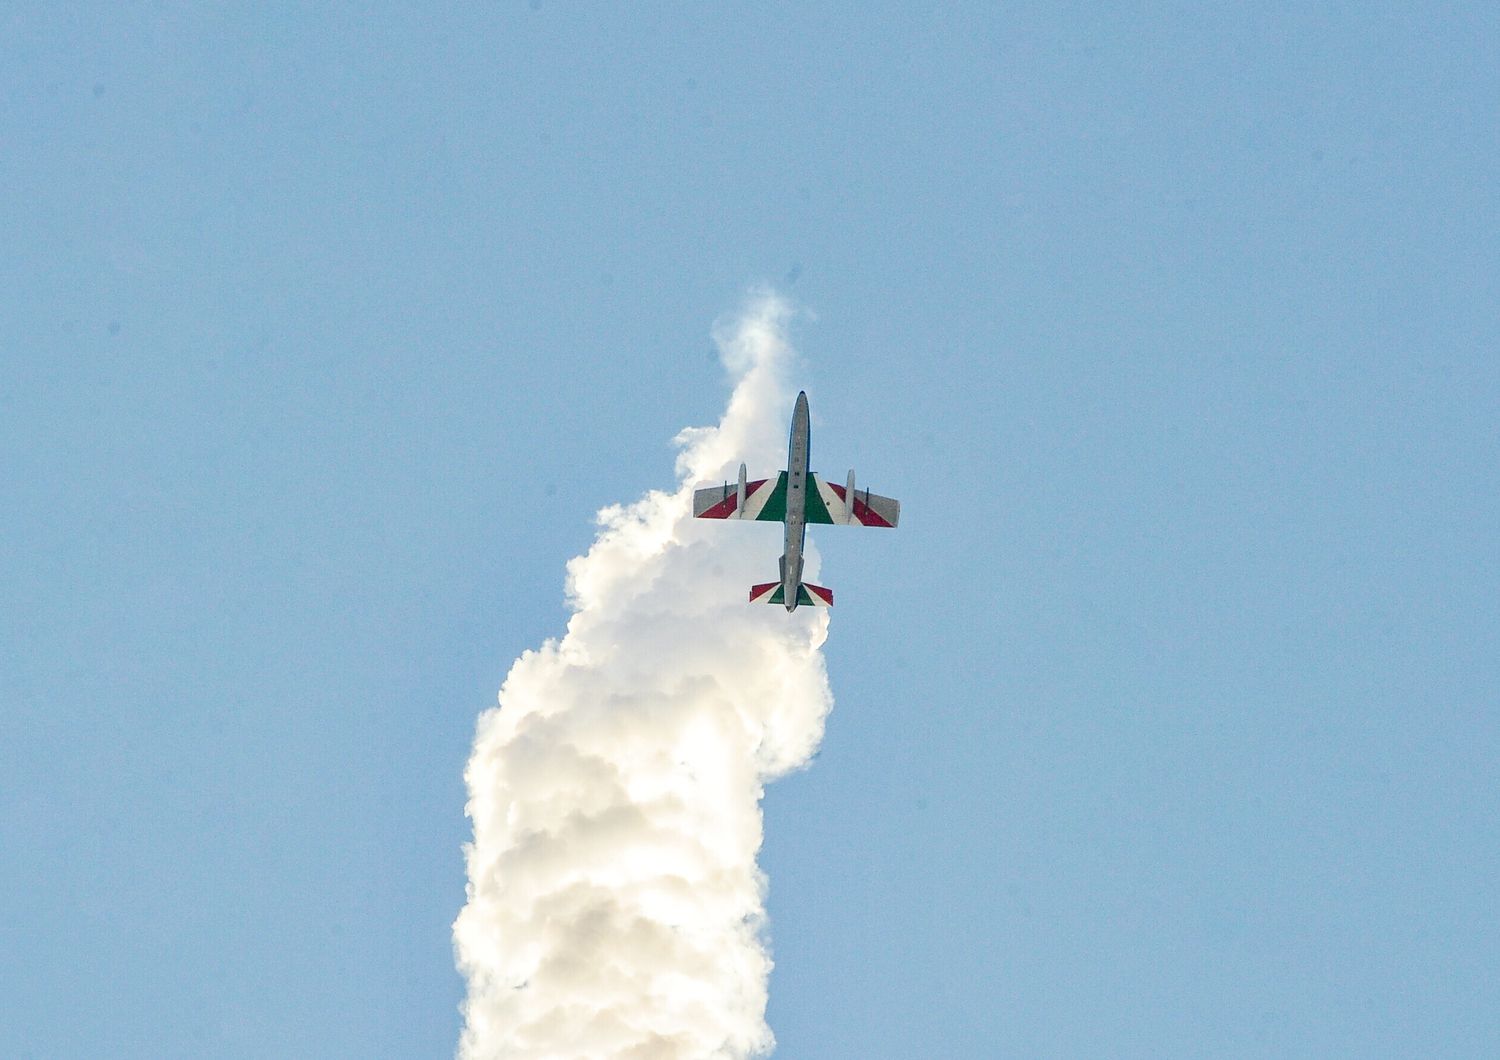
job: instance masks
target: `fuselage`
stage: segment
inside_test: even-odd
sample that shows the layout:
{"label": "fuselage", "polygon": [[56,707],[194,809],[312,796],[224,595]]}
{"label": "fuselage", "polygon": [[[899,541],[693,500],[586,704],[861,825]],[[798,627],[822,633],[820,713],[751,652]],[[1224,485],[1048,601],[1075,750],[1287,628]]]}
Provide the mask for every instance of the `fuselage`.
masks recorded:
{"label": "fuselage", "polygon": [[799,392],[793,414],[790,432],[788,455],[784,554],[782,558],[782,578],[785,606],[788,611],[796,609],[801,578],[806,525],[805,518],[810,438],[808,401],[805,392]]}

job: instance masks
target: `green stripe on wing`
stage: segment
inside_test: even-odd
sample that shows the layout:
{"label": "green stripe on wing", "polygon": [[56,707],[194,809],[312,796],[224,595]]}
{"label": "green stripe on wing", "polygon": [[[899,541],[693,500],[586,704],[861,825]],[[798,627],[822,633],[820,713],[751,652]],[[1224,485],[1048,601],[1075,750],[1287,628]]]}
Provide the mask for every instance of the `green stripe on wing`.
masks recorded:
{"label": "green stripe on wing", "polygon": [[823,483],[815,473],[807,476],[810,488],[806,491],[805,510],[805,521],[809,524],[833,524],[837,521],[831,514],[823,496]]}
{"label": "green stripe on wing", "polygon": [[786,517],[787,472],[781,471],[776,483],[767,499],[755,517],[756,521],[777,521],[784,522]]}

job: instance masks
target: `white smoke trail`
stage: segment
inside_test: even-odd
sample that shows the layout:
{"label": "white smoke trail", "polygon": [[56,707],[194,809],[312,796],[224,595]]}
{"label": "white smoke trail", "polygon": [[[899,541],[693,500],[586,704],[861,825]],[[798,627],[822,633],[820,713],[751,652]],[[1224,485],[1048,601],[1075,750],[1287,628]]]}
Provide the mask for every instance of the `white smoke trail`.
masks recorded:
{"label": "white smoke trail", "polygon": [[[768,525],[699,522],[691,519],[691,488],[732,476],[742,458],[761,472],[782,468],[791,395],[784,374],[792,355],[784,337],[785,303],[765,294],[714,335],[736,385],[720,425],[681,432],[677,488],[599,513],[600,532],[588,553],[568,563],[568,594],[574,611],[566,635],[518,658],[500,691],[500,706],[483,714],[466,774],[475,839],[468,849],[468,900],[454,926],[458,965],[469,982],[460,1055],[465,1058],[621,1058],[698,1060],[762,1055],[774,1044],[764,1017],[771,962],[762,937],[765,881],[754,861],[763,837],[759,802],[764,782],[806,763],[820,741],[831,698],[820,648],[827,634],[827,611],[748,605],[748,586],[774,578],[781,541]],[[816,576],[816,555],[809,553],[807,578]]]}

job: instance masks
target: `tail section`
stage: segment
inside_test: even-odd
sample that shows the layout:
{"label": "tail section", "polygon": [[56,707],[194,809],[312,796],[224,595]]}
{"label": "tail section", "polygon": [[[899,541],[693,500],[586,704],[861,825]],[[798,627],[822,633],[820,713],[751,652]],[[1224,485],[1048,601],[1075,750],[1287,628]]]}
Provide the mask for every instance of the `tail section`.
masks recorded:
{"label": "tail section", "polygon": [[803,582],[799,585],[798,594],[798,603],[811,606],[828,607],[833,606],[833,593],[831,589]]}
{"label": "tail section", "polygon": [[[833,603],[833,593],[831,589],[803,582],[798,585],[795,606],[831,607]],[[773,582],[753,586],[750,590],[749,601],[753,603],[786,604],[783,582]]]}

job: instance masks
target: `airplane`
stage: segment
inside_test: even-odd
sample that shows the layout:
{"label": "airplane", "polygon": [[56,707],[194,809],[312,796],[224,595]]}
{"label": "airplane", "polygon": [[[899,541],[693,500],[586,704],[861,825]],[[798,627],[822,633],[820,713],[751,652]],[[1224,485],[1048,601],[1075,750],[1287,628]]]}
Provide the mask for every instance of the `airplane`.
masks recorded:
{"label": "airplane", "polygon": [[810,432],[808,402],[805,390],[797,396],[791,424],[787,469],[772,478],[748,481],[745,463],[740,465],[737,487],[726,481],[722,486],[695,489],[693,514],[696,518],[777,521],[785,523],[784,553],[780,560],[781,580],[752,586],[749,601],[784,605],[789,613],[801,605],[824,607],[833,606],[832,590],[801,581],[806,524],[856,525],[894,528],[899,521],[900,505],[896,500],[855,489],[855,473],[851,468],[845,486],[831,484],[808,470]]}

